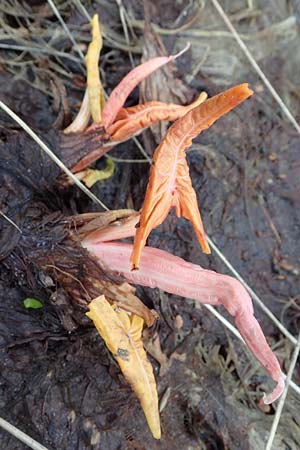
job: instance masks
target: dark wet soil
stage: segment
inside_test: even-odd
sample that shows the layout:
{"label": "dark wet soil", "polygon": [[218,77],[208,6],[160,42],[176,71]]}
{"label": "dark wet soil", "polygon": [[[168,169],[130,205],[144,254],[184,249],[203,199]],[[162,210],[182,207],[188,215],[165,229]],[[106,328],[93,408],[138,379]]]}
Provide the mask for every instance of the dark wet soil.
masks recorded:
{"label": "dark wet soil", "polygon": [[[265,442],[265,433],[270,427],[274,410],[261,411],[258,403],[262,390],[270,388],[269,380],[260,369],[254,371],[255,361],[204,308],[196,308],[192,302],[154,290],[138,287],[138,296],[150,307],[154,307],[160,315],[158,331],[162,349],[172,360],[168,371],[160,377],[158,361],[151,359],[157,379],[161,406],[162,438],[159,442],[152,439],[139,404],[98,334],[84,316],[84,311],[70,298],[58,304],[50,298],[47,282],[36,269],[33,253],[22,253],[22,242],[17,230],[1,219],[0,307],[0,415],[50,449],[73,450],[149,450],[162,449],[247,450],[257,448],[253,442]],[[191,174],[207,232],[234,266],[261,297],[265,303],[293,334],[299,327],[299,308],[291,300],[299,297],[300,249],[300,216],[299,199],[300,183],[299,138],[292,126],[283,119],[278,107],[252,72],[246,77],[256,92],[255,96],[196,139],[188,155]],[[96,210],[96,206],[74,187],[63,192],[54,185],[59,171],[5,114],[0,114],[1,153],[0,158],[0,208],[20,226],[28,219],[28,208],[44,209],[49,214],[68,215]],[[52,127],[57,115],[52,98],[17,80],[3,68],[1,74],[0,94],[2,99],[36,130],[59,155],[58,131]],[[141,207],[149,173],[148,164],[117,163],[113,178],[97,184],[92,190],[111,208]],[[215,254],[209,257],[202,254],[189,223],[170,214],[165,223],[151,234],[148,244],[163,248],[188,260],[223,273],[229,272]],[[257,316],[269,340],[280,347],[279,357],[287,371],[289,347],[270,320],[255,306]],[[108,88],[113,86],[131,66],[127,57],[122,67],[113,64],[105,68]],[[191,85],[192,89],[204,88],[210,96],[223,89],[201,75],[201,70]],[[112,155],[132,159],[142,157],[131,141],[113,150]],[[24,450],[25,446],[0,430],[0,450]],[[282,61],[272,56],[262,63],[266,70],[272,65],[271,81],[279,84]],[[173,10],[174,17],[166,13],[164,1],[159,7],[160,25],[169,26],[180,11],[180,5]],[[27,297],[37,297],[44,303],[40,310],[26,310],[22,301]],[[68,97],[78,96],[78,92],[68,85]],[[176,316],[182,316],[183,328],[176,328]],[[300,382],[300,371],[298,366],[293,380]],[[150,136],[145,134],[139,139],[143,144]],[[134,103],[139,98],[136,91],[130,101]],[[180,360],[171,356],[175,351],[181,356]],[[166,42],[172,46],[173,37]],[[74,14],[69,21],[77,21]]]}

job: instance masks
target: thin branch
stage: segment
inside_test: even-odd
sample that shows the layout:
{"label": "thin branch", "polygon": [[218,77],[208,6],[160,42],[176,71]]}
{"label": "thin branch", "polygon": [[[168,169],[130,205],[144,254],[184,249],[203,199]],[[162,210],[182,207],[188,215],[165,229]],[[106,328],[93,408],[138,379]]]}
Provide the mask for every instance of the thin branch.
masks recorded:
{"label": "thin branch", "polygon": [[295,118],[283,101],[266,76],[243,41],[232,24],[225,12],[221,6],[218,0],[211,0],[214,6],[224,21],[230,31],[238,43],[248,60],[259,76],[273,97],[279,105],[286,116],[300,135],[300,127]]}
{"label": "thin branch", "polygon": [[5,420],[0,417],[0,427],[7,431],[17,439],[22,442],[33,450],[48,450],[47,448],[40,444],[32,438]]}
{"label": "thin branch", "polygon": [[278,407],[276,411],[270,432],[269,438],[265,450],[271,450],[281,416],[286,399],[288,391],[289,385],[291,385],[291,379],[298,357],[300,349],[300,332],[298,336],[297,344],[294,350],[293,355],[287,375],[285,388],[281,397],[279,401]]}
{"label": "thin branch", "polygon": [[0,100],[0,108],[3,110],[24,129],[41,148],[60,168],[64,172],[65,172],[68,177],[70,177],[75,184],[93,201],[102,207],[103,209],[108,210],[108,207],[89,190],[63,163],[53,152],[38,136],[21,118],[17,115],[4,103]]}
{"label": "thin branch", "polygon": [[224,262],[234,276],[240,281],[250,294],[253,299],[261,308],[268,316],[283,334],[295,345],[297,344],[297,340],[282,324],[257,295],[242,277],[230,263],[225,256],[211,239],[207,235],[207,239],[209,244],[217,254],[220,259]]}

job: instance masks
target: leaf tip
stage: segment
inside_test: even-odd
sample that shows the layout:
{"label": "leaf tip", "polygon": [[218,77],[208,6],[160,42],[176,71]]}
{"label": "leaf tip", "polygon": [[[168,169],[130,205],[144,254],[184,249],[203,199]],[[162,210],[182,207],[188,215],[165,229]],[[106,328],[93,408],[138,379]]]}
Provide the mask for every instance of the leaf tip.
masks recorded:
{"label": "leaf tip", "polygon": [[270,393],[272,394],[266,395],[264,392],[263,399],[264,404],[268,405],[272,403],[278,399],[282,394],[285,387],[285,378],[283,374],[281,374],[276,386],[272,392]]}
{"label": "leaf tip", "polygon": [[241,94],[245,99],[253,95],[254,93],[254,91],[253,90],[249,88],[249,83],[244,83],[240,85],[239,85],[240,91]]}

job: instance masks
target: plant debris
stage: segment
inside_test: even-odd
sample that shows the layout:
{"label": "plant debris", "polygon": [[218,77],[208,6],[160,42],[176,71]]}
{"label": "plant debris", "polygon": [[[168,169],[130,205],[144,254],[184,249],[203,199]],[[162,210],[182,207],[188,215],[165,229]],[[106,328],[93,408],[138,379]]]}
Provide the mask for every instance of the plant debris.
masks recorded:
{"label": "plant debris", "polygon": [[140,402],[146,417],[149,426],[154,438],[160,439],[161,434],[158,407],[158,398],[155,380],[153,373],[152,367],[147,358],[146,352],[143,347],[142,339],[143,319],[136,315],[129,315],[124,311],[115,308],[108,303],[104,296],[100,296],[92,301],[89,305],[89,311],[87,315],[94,323],[99,333],[117,361],[126,379],[130,384]]}

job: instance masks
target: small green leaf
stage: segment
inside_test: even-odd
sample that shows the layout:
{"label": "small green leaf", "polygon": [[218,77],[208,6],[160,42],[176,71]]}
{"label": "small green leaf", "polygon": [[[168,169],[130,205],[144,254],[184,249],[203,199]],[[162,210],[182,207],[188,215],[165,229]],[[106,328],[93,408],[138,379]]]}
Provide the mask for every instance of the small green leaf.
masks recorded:
{"label": "small green leaf", "polygon": [[37,299],[33,298],[25,298],[23,302],[25,308],[39,309],[43,307],[43,305],[41,301]]}

